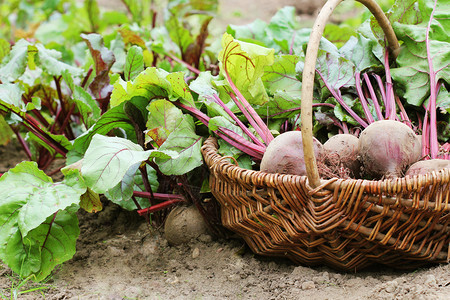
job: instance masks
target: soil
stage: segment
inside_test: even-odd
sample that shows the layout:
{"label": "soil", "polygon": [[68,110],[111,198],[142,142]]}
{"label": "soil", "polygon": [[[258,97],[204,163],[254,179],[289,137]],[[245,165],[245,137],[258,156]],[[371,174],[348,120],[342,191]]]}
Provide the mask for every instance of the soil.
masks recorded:
{"label": "soil", "polygon": [[[81,234],[77,243],[77,252],[73,258],[58,268],[46,283],[35,285],[27,283],[20,291],[36,288],[40,290],[20,294],[17,299],[209,299],[372,299],[450,299],[450,264],[435,265],[409,272],[401,272],[379,266],[355,274],[337,272],[326,267],[311,267],[300,266],[282,258],[268,258],[254,255],[240,238],[217,239],[205,234],[179,246],[170,246],[164,237],[162,228],[150,228],[144,218],[138,216],[136,212],[125,211],[113,204],[105,202],[104,210],[95,214],[79,213]],[[222,13],[221,19],[234,24],[245,24],[257,17],[268,20],[282,4],[297,4],[299,13],[314,14],[319,4],[313,1],[233,1],[227,1],[228,10]],[[24,159],[25,155],[14,142],[0,148],[0,174]],[[19,281],[6,266],[0,265],[0,298],[10,299]],[[120,2],[108,0],[120,9]]]}

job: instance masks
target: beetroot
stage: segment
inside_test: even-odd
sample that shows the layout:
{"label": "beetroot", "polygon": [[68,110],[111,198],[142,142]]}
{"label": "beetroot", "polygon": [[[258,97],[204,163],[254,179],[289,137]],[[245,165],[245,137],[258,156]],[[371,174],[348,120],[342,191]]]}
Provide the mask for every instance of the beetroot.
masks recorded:
{"label": "beetroot", "polygon": [[359,140],[359,147],[358,151],[364,172],[369,176],[376,178],[392,178],[401,177],[409,166],[420,159],[421,155],[421,144],[413,130],[406,125],[400,122],[391,120],[381,120],[371,124],[362,131]]}
{"label": "beetroot", "polygon": [[[300,131],[290,131],[281,134],[271,141],[267,148],[261,161],[260,170],[269,173],[276,173],[298,175],[306,175],[306,168],[304,160],[302,136]],[[317,158],[319,156],[323,146],[318,140],[314,138],[314,152]]]}
{"label": "beetroot", "polygon": [[405,175],[414,176],[414,175],[425,174],[434,171],[438,171],[445,168],[450,168],[450,160],[438,159],[429,159],[431,160],[419,161],[411,165],[408,169]]}
{"label": "beetroot", "polygon": [[323,144],[324,154],[324,159],[326,163],[332,170],[337,169],[343,168],[343,172],[348,172],[350,177],[359,177],[360,169],[360,163],[358,159],[358,146],[359,140],[356,136],[349,134],[338,134],[333,136],[329,139]]}

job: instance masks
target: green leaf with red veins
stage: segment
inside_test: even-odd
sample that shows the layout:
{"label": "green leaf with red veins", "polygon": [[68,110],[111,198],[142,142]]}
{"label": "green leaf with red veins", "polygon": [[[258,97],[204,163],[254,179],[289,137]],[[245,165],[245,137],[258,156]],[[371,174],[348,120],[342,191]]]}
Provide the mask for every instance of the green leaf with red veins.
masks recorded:
{"label": "green leaf with red veins", "polygon": [[[54,216],[49,217],[38,227],[30,232],[27,236],[23,238],[23,244],[21,248],[16,248],[18,254],[20,253],[21,272],[16,272],[23,277],[27,277],[26,268],[28,262],[40,262],[40,269],[33,272],[35,276],[34,281],[42,281],[51,273],[55,266],[60,264],[72,258],[76,251],[76,242],[80,232],[76,212],[61,210]],[[15,245],[10,246],[15,248]]]}
{"label": "green leaf with red veins", "polygon": [[[127,172],[122,181],[118,183],[115,187],[107,191],[105,195],[109,200],[125,209],[130,211],[138,209],[135,203],[131,198],[133,194],[133,191],[144,191],[145,187],[143,183],[141,172],[137,168],[140,166],[137,164],[136,166],[132,166]],[[151,167],[147,165],[147,172],[148,178],[152,191],[157,191],[159,184],[156,172],[156,170]],[[140,197],[136,197],[136,200],[141,207],[144,208],[150,206],[149,199]]]}
{"label": "green leaf with red veins", "polygon": [[231,35],[224,33],[222,40],[222,49],[219,54],[219,59],[221,67],[221,73],[227,80],[231,80],[237,88],[247,100],[251,104],[261,105],[265,103],[269,100],[261,78],[263,76],[265,67],[274,63],[274,49],[269,49],[253,44],[247,43],[233,39]]}
{"label": "green leaf with red veins", "polygon": [[301,46],[308,42],[311,30],[308,28],[297,29],[301,27],[296,18],[296,14],[293,7],[285,7],[281,9],[270,19],[270,24],[258,19],[249,24],[237,26],[235,25],[229,25],[226,31],[237,39],[245,42],[249,42],[269,48],[274,48],[276,53],[281,52],[286,54],[291,53],[300,53],[303,51]]}
{"label": "green leaf with red veins", "polygon": [[0,198],[4,200],[0,201],[0,259],[4,262],[15,272],[24,277],[36,275],[36,280],[43,280],[55,266],[71,258],[75,252],[75,242],[79,232],[76,214],[69,213],[73,207],[78,205],[81,195],[86,191],[86,187],[77,170],[68,171],[64,181],[55,183],[42,171],[37,168],[37,164],[33,162],[22,162],[0,177]]}
{"label": "green leaf with red veins", "polygon": [[[122,105],[116,106],[104,113],[96,123],[81,135],[77,137],[73,143],[72,149],[67,154],[67,165],[72,164],[81,159],[84,155],[91,141],[92,137],[96,134],[106,135],[107,133],[116,128],[119,128],[127,133],[128,138],[132,140],[136,140],[135,129],[127,114],[124,112],[124,102]],[[128,100],[142,111],[145,111],[145,107],[147,106],[148,100],[140,97],[134,97],[130,100]]]}
{"label": "green leaf with red veins", "polygon": [[137,46],[132,46],[128,51],[126,62],[125,66],[124,75],[126,81],[133,80],[137,77],[136,76],[144,70],[144,60],[142,48]]}
{"label": "green leaf with red veins", "polygon": [[157,98],[168,98],[172,93],[172,87],[170,83],[166,78],[168,73],[163,70],[151,67],[146,69],[142,72],[132,81],[127,82],[119,79],[115,82],[113,91],[111,97],[111,106],[114,107],[125,101],[137,96],[143,97],[150,100]]}
{"label": "green leaf with red veins", "polygon": [[[422,22],[422,17],[420,12],[418,8],[418,0],[397,0],[391,8],[386,14],[391,24],[398,22],[404,24],[418,24]],[[383,31],[374,17],[372,16],[370,20],[370,25],[372,32],[377,39],[379,44],[385,46],[385,35]]]}
{"label": "green leaf with red veins", "polygon": [[11,169],[0,178],[0,198],[6,200],[1,203],[1,207],[10,203],[22,203],[18,217],[19,227],[22,234],[25,235],[31,230],[40,225],[46,218],[59,210],[62,210],[71,205],[79,202],[79,196],[84,193],[86,188],[82,182],[69,186],[64,182],[53,183],[52,179],[43,172],[37,168],[37,164],[33,162],[23,162]]}
{"label": "green leaf with red veins", "polygon": [[199,95],[197,101],[203,103],[207,105],[213,104],[214,95],[217,95],[234,113],[239,112],[239,109],[228,94],[231,90],[225,80],[218,80],[219,76],[213,76],[210,71],[201,72],[197,78],[190,83],[189,88],[197,94]]}
{"label": "green leaf with red veins", "polygon": [[289,52],[293,37],[295,38],[294,34],[296,29],[300,27],[300,25],[297,20],[297,15],[294,6],[287,6],[275,12],[277,13],[272,17],[270,22],[266,31],[268,32],[270,37],[279,45],[284,53],[289,53]]}
{"label": "green leaf with red veins", "polygon": [[178,100],[179,99],[181,103],[188,105],[192,107],[195,107],[194,99],[184,77],[184,72],[176,72],[170,73],[166,76],[167,81],[171,84],[172,90],[172,94],[169,99],[172,101]]}
{"label": "green leaf with red veins", "polygon": [[441,86],[437,99],[437,107],[439,107],[441,112],[444,113],[450,113],[450,94],[448,90],[443,86]]}
{"label": "green leaf with red veins", "polygon": [[354,64],[349,60],[337,52],[329,52],[329,49],[325,50],[319,50],[318,54],[318,58],[317,62],[316,69],[321,75],[321,81],[324,81],[331,88],[336,91],[338,91],[342,88],[351,87],[355,86],[354,72],[355,70]]}
{"label": "green leaf with red veins", "polygon": [[450,4],[446,1],[419,1],[419,7],[422,14],[423,23],[413,25],[394,23],[394,29],[397,36],[403,43],[401,51],[397,59],[398,68],[392,69],[391,74],[395,82],[399,84],[408,103],[418,106],[430,95],[431,83],[441,81],[450,83],[450,45],[447,31],[450,25],[448,20],[450,19]]}
{"label": "green leaf with red veins", "polygon": [[72,96],[79,110],[83,116],[83,118],[86,122],[88,127],[91,125],[88,121],[91,113],[94,121],[100,117],[101,111],[97,103],[88,92],[86,92],[83,88],[79,86],[75,86],[73,92]]}
{"label": "green leaf with red veins", "polygon": [[157,158],[161,161],[165,161],[169,159],[177,156],[176,152],[163,150],[150,150],[144,151],[141,146],[123,138],[98,135],[94,135],[88,149],[85,154],[83,165],[81,169],[81,173],[86,182],[87,186],[97,193],[104,193],[118,184],[124,177],[129,169],[134,165],[149,159]]}
{"label": "green leaf with red veins", "polygon": [[167,100],[160,99],[152,101],[147,108],[149,112],[146,126],[148,130],[147,134],[160,146],[165,142],[170,134],[178,128],[183,120],[183,114],[181,110]]}
{"label": "green leaf with red veins", "polygon": [[[41,146],[48,150],[52,155],[56,155],[56,157],[61,158],[63,158],[61,154],[56,152],[55,149],[50,146],[44,141],[40,138],[37,137],[37,136],[30,132],[28,132],[26,137],[27,141],[27,142],[36,144]],[[72,144],[68,139],[68,138],[63,135],[52,134],[44,130],[48,136],[59,144],[67,150],[73,149],[72,148]]]}
{"label": "green leaf with red veins", "polygon": [[274,44],[272,39],[267,33],[268,23],[259,19],[257,19],[251,23],[243,25],[236,25],[230,24],[227,28],[227,33],[231,34],[235,38],[242,41],[251,42],[263,46],[268,47],[272,44]]}
{"label": "green leaf with red veins", "polygon": [[271,100],[263,106],[256,110],[264,119],[267,115],[282,113],[273,117],[277,118],[286,118],[297,114],[301,111],[298,110],[301,104],[301,81],[296,77],[297,75],[295,68],[297,64],[301,59],[298,55],[277,55],[275,58],[274,64],[265,68],[265,72],[262,78],[266,89],[271,97]]}
{"label": "green leaf with red veins", "polygon": [[98,120],[100,116],[101,111],[97,103],[89,93],[85,91],[82,87],[74,84],[72,76],[69,71],[65,70],[62,74],[64,80],[72,92],[72,97],[76,104],[76,105],[82,116],[84,121],[90,128],[89,116],[92,114],[94,121]]}
{"label": "green leaf with red veins", "polygon": [[361,72],[365,71],[369,69],[380,68],[381,63],[378,57],[382,58],[384,55],[384,48],[375,41],[360,35],[357,37],[352,36],[339,50],[341,54],[355,65],[357,71]]}
{"label": "green leaf with red veins", "polygon": [[[182,175],[203,164],[203,159],[200,150],[202,143],[202,137],[197,135],[195,132],[195,126],[193,118],[189,115],[183,115],[179,124],[175,130],[169,134],[166,140],[158,150],[171,151],[177,152],[179,156],[176,158],[164,161],[158,158],[154,159],[162,172],[167,175]],[[172,117],[176,114],[171,114],[170,117]]]}

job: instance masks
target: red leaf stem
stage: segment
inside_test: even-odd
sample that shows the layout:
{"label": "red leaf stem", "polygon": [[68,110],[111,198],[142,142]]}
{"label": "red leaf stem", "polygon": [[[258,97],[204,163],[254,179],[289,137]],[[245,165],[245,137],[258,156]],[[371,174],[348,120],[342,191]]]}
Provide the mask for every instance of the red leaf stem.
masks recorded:
{"label": "red leaf stem", "polygon": [[236,96],[230,92],[230,95],[236,104],[246,117],[250,123],[266,144],[267,146],[274,138],[266,124],[263,121],[253,108],[248,102],[232,81],[227,71],[225,69],[227,79]]}
{"label": "red leaf stem", "polygon": [[140,191],[134,191],[133,194],[133,196],[138,197],[145,198],[149,199],[153,197],[154,199],[159,200],[175,200],[173,199],[185,201],[185,199],[182,195],[176,194],[175,194],[153,193]]}
{"label": "red leaf stem", "polygon": [[243,123],[223,102],[218,96],[219,95],[215,94],[213,96],[216,101],[227,113],[246,134],[257,144],[263,146],[264,144],[252,133],[250,131]]}
{"label": "red leaf stem", "polygon": [[[231,145],[257,159],[261,159],[263,154],[265,150],[265,146],[261,146],[253,143],[245,139],[236,133],[230,130],[223,127],[219,127],[219,130],[212,131]],[[199,110],[193,107],[188,106],[183,104],[178,101],[175,101],[174,104],[189,111],[199,120],[208,127],[210,118],[205,114]]]}
{"label": "red leaf stem", "polygon": [[330,86],[323,76],[323,74],[317,69],[316,68],[316,72],[322,79],[327,88],[336,100],[350,115],[352,117],[362,126],[364,127],[364,128],[368,126],[368,123],[355,113],[345,102],[342,98],[342,97],[339,90],[337,90],[337,91]]}
{"label": "red leaf stem", "polygon": [[157,204],[153,205],[150,207],[143,209],[137,211],[140,216],[144,216],[148,214],[153,213],[158,211],[169,207],[173,205],[178,203],[185,202],[185,200],[181,200],[177,199],[175,200],[168,200],[164,202]]}
{"label": "red leaf stem", "polygon": [[398,96],[396,94],[395,99],[396,103],[400,110],[400,114],[402,119],[400,120],[407,125],[411,128],[412,128],[412,122],[411,122],[407,113],[400,100]]}
{"label": "red leaf stem", "polygon": [[436,7],[437,1],[434,1],[434,6],[427,26],[426,35],[426,42],[427,58],[429,67],[430,87],[430,94],[429,107],[430,119],[429,123],[430,129],[429,143],[430,151],[431,158],[436,158],[438,154],[439,150],[439,144],[437,134],[437,117],[436,113],[437,99],[437,95],[439,90],[437,90],[436,77],[436,73],[433,68],[432,56],[431,54],[429,32],[430,34],[431,25],[434,15]]}
{"label": "red leaf stem", "polygon": [[23,138],[20,134],[18,130],[14,130],[15,133],[17,137],[19,142],[24,150],[29,160],[32,160],[32,154],[30,149]]}
{"label": "red leaf stem", "polygon": [[63,156],[64,157],[66,156],[67,150],[57,142],[49,136],[40,130],[39,131],[35,129],[32,127],[30,127],[24,123],[25,128],[34,134],[57,152]]}
{"label": "red leaf stem", "polygon": [[377,116],[378,120],[382,120],[383,118],[381,108],[378,102],[378,100],[374,89],[370,81],[370,79],[367,73],[364,73],[363,75],[365,82],[370,94]]}
{"label": "red leaf stem", "polygon": [[427,158],[429,156],[430,152],[430,147],[429,143],[430,139],[430,132],[428,122],[428,115],[430,104],[431,103],[429,103],[425,110],[425,113],[422,126],[422,156]]}
{"label": "red leaf stem", "polygon": [[[292,108],[281,111],[268,116],[268,118],[270,118],[289,112],[298,111],[302,110],[301,109],[300,105],[299,107]],[[335,105],[331,103],[314,103],[313,102],[312,107],[319,107],[321,106],[330,107],[334,109],[335,107]]]}
{"label": "red leaf stem", "polygon": [[[381,93],[382,99],[382,101],[384,104],[386,108],[386,97],[385,86],[382,81],[381,77],[377,74],[372,75],[374,76],[377,82],[379,90]],[[383,117],[382,119],[384,119]]]}
{"label": "red leaf stem", "polygon": [[62,134],[65,130],[68,124],[72,114],[75,108],[76,104],[74,102],[73,104],[69,110],[60,128],[59,133],[60,134]]}
{"label": "red leaf stem", "polygon": [[386,81],[386,99],[385,103],[386,111],[386,119],[391,120],[396,120],[396,115],[395,100],[393,86],[392,78],[391,76],[389,64],[389,53],[388,49],[386,49],[385,54],[385,59]]}
{"label": "red leaf stem", "polygon": [[170,54],[166,55],[173,60],[183,65],[192,72],[198,75],[202,72],[201,71],[194,67],[190,65],[186,62],[180,59],[174,55]]}
{"label": "red leaf stem", "polygon": [[363,108],[364,113],[369,124],[373,123],[375,121],[372,115],[368,106],[367,100],[366,100],[364,95],[362,91],[360,76],[360,72],[356,72],[355,74],[356,88],[358,96],[360,100],[360,102]]}

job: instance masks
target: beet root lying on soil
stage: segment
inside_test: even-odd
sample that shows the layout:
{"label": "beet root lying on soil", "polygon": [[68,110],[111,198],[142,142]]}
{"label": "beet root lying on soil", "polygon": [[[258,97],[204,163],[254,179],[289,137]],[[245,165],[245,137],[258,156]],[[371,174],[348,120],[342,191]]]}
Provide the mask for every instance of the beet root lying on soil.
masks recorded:
{"label": "beet root lying on soil", "polygon": [[183,206],[176,206],[169,214],[165,222],[164,228],[165,234],[166,239],[170,245],[176,245],[185,244],[203,234],[210,234],[209,229],[202,216],[195,206]]}
{"label": "beet root lying on soil", "polygon": [[400,122],[391,120],[381,120],[373,123],[363,130],[359,138],[359,155],[363,170],[365,174],[374,178],[392,178],[401,177],[409,166],[419,160],[421,156],[421,144],[413,130],[406,125]]}
{"label": "beet root lying on soil", "polygon": [[[289,131],[281,134],[271,141],[267,148],[261,161],[260,170],[269,173],[274,173],[298,175],[302,176],[306,175],[306,168],[304,158],[302,136],[300,131]],[[314,152],[316,157],[320,156],[323,149],[322,145],[318,140],[314,138]]]}

